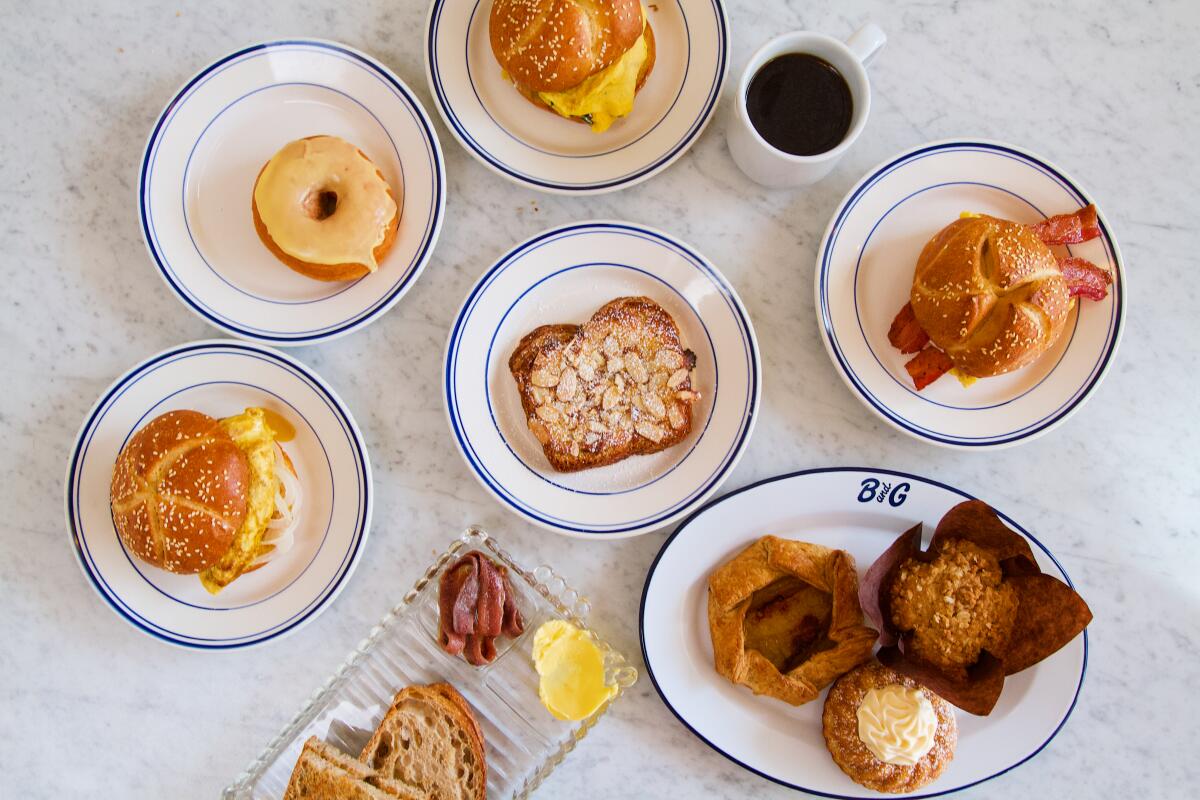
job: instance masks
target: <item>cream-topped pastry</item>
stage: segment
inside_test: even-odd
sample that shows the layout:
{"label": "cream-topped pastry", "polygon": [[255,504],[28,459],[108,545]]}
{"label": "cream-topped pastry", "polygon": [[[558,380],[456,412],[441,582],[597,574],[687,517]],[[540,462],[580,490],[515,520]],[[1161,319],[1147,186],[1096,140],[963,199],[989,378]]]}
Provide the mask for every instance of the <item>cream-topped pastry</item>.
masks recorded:
{"label": "cream-topped pastry", "polygon": [[346,280],[377,271],[381,259],[394,239],[398,225],[399,211],[398,199],[375,165],[353,144],[334,136],[316,136],[289,142],[266,163],[256,181],[253,193],[254,224],[265,245],[284,263],[303,274],[323,280]]}
{"label": "cream-topped pastry", "polygon": [[890,765],[914,766],[932,748],[937,725],[937,717],[932,704],[922,690],[892,684],[879,688],[873,688],[867,691],[857,709],[858,733],[860,739],[877,759]]}

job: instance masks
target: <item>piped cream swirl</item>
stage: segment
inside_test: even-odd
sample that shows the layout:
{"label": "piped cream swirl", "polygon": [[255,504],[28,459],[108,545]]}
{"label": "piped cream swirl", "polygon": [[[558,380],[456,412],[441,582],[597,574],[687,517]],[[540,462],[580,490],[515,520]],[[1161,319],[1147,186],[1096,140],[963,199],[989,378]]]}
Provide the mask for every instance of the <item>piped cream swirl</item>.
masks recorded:
{"label": "piped cream swirl", "polygon": [[857,710],[858,737],[876,758],[886,763],[901,766],[913,766],[933,747],[937,725],[937,715],[928,697],[920,690],[893,684],[880,688],[873,688],[866,693]]}

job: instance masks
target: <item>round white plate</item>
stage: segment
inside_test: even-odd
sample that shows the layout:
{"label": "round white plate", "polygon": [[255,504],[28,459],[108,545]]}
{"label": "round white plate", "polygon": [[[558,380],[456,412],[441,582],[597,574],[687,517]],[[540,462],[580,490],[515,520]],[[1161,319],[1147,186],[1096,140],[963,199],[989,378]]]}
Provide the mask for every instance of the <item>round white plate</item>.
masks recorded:
{"label": "round white plate", "polygon": [[[323,380],[298,361],[268,348],[227,340],[209,340],[175,346],[136,365],[106,390],[86,417],[72,451],[66,478],[66,517],[75,553],[84,573],[101,597],[125,620],[149,635],[173,644],[202,649],[229,649],[258,644],[293,631],[313,618],[333,600],[357,565],[369,530],[372,507],[371,469],[360,431],[343,402]],[[192,409],[217,417],[235,415],[251,405],[273,409],[295,425],[296,438],[282,444],[295,466],[306,495],[292,551],[241,577],[216,596],[208,594],[195,575],[174,575],[138,560],[125,550],[111,519],[109,491],[114,462],[130,436],[152,418],[171,410]]]}
{"label": "round white plate", "polygon": [[448,129],[470,153],[492,170],[520,184],[550,192],[576,194],[603,193],[635,184],[656,174],[682,155],[701,134],[715,109],[728,67],[728,21],[722,0],[663,0],[646,9],[656,42],[656,62],[629,115],[600,135],[581,124],[533,106],[503,76],[488,42],[490,0],[432,0],[426,30],[426,67],[431,92]]}
{"label": "round white plate", "polygon": [[[235,336],[276,345],[308,344],[337,337],[363,326],[389,309],[415,281],[434,248],[444,215],[446,185],[442,152],[428,117],[412,91],[378,60],[343,45],[307,39],[274,41],[237,50],[206,67],[184,85],[166,107],[149,136],[139,178],[139,212],[146,245],[167,285],[191,310],[215,326]],[[320,134],[336,135],[358,146],[381,171],[401,200],[399,231],[395,242],[375,273],[351,282],[322,282],[302,276],[281,263],[262,243],[254,228],[251,210],[252,187],[262,166],[288,141]]]}
{"label": "round white plate", "polygon": [[[836,468],[802,471],[754,484],[710,503],[683,523],[665,544],[649,571],[641,603],[641,637],[647,671],[665,703],[685,726],[716,751],[754,773],[781,784],[831,798],[890,797],[858,786],[834,764],[823,742],[821,718],[824,696],[797,708],[728,682],[715,671],[707,615],[707,576],[755,539],[768,534],[812,542],[848,551],[855,558],[861,575],[896,537],[916,523],[924,521],[928,535],[946,511],[971,495],[935,481],[882,469]],[[1054,737],[1073,709],[1083,679],[1087,656],[1087,632],[1047,659],[1007,679],[999,701],[989,717],[978,717],[956,710],[960,736],[953,761],[942,775],[917,796],[928,797],[959,790],[1004,773],[1035,755]],[[1047,549],[1003,512],[1000,518],[1029,540],[1042,570],[1069,583],[1069,578]]]}
{"label": "round white plate", "polygon": [[1091,395],[1111,365],[1124,325],[1126,282],[1119,250],[1100,205],[1101,238],[1063,249],[1107,269],[1115,276],[1107,299],[1078,302],[1058,343],[1034,364],[1010,374],[981,380],[967,389],[949,375],[917,393],[903,364],[913,356],[902,354],[887,342],[890,323],[909,298],[916,258],[929,238],[967,210],[1032,223],[1054,214],[1069,213],[1093,201],[1077,184],[1055,167],[1027,151],[999,143],[961,140],[934,143],[908,151],[870,171],[848,194],[833,217],[818,251],[815,285],[818,325],[834,364],[852,391],[884,420],[908,434],[941,445],[960,448],[1003,447],[1030,440],[1061,424]]}
{"label": "round white plate", "polygon": [[[758,346],[749,317],[732,286],[711,264],[685,244],[653,229],[625,222],[587,222],[551,229],[515,247],[486,271],[468,295],[451,329],[445,360],[445,398],[450,425],[460,450],[476,477],[503,504],[538,525],[569,535],[632,536],[667,526],[713,493],[736,464],[749,440],[756,417],[761,388]],[[691,381],[702,398],[693,408],[692,434],[680,444],[654,455],[634,456],[613,465],[571,473],[555,473],[527,425],[507,360],[523,336],[542,324],[582,323],[610,299],[646,295],[666,309],[678,324],[684,346],[694,351],[698,361]]]}

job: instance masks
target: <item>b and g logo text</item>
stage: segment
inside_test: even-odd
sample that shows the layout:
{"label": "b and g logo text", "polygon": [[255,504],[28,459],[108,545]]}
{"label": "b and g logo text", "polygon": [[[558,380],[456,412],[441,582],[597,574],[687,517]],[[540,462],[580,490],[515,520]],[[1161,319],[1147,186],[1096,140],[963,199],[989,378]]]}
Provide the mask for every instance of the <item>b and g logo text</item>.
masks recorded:
{"label": "b and g logo text", "polygon": [[911,486],[908,482],[903,482],[893,485],[874,478],[866,478],[861,483],[861,489],[857,498],[860,503],[868,503],[872,501],[880,503],[888,502],[892,507],[900,507],[907,499]]}

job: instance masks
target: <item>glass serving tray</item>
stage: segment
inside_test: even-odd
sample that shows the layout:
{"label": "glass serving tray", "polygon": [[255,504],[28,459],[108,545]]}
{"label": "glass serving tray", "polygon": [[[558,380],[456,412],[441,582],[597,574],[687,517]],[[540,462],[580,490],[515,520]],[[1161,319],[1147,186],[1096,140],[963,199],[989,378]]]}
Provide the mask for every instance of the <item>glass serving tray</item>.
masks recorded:
{"label": "glass serving tray", "polygon": [[[377,625],[292,720],[222,796],[227,799],[281,799],[305,740],[313,735],[355,757],[369,740],[396,692],[408,685],[448,681],[469,701],[485,733],[488,798],[525,798],[539,785],[637,679],[637,670],[585,624],[590,605],[547,565],[528,570],[519,565],[482,529],[471,527],[451,543],[396,606]],[[514,641],[504,636],[497,640],[498,656],[492,664],[477,668],[441,650],[438,644],[438,577],[452,559],[477,548],[507,567],[516,600],[525,621],[524,633]],[[554,719],[538,699],[538,678],[531,659],[532,636],[541,624],[550,619],[566,619],[587,632],[604,653],[606,678],[618,692],[592,716],[578,723]]]}

